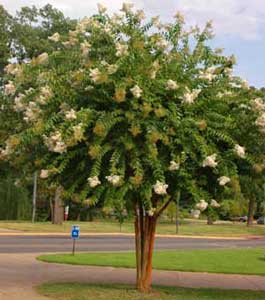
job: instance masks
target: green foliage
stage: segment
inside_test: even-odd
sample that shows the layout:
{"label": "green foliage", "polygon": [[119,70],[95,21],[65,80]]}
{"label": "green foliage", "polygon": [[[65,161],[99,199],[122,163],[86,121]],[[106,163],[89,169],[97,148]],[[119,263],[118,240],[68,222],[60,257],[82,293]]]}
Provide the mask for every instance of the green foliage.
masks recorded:
{"label": "green foliage", "polygon": [[[26,169],[40,169],[51,185],[63,185],[66,196],[91,205],[104,202],[113,206],[124,207],[126,203],[140,203],[147,214],[157,213],[165,202],[173,200],[178,191],[192,202],[203,198],[209,201],[213,198],[220,201],[233,193],[233,185],[219,185],[218,179],[223,176],[238,178],[243,169],[249,170],[260,161],[259,146],[252,147],[253,139],[245,140],[243,135],[249,131],[245,124],[247,120],[254,138],[262,136],[255,121],[259,115],[251,110],[242,114],[242,105],[250,107],[253,94],[241,79],[231,75],[234,57],[226,57],[208,46],[207,41],[212,36],[210,23],[201,31],[195,28],[186,33],[182,18],[178,17],[171,25],[159,27],[153,20],[145,24],[138,15],[131,12],[119,17],[102,14],[81,20],[73,31],[58,33],[47,39],[47,34],[54,34],[57,24],[67,24],[65,31],[71,27],[59,12],[48,6],[39,11],[35,8],[22,10],[18,17],[25,28],[39,15],[43,18],[42,25],[46,30],[43,36],[45,49],[37,49],[36,56],[28,64],[10,65],[6,68],[5,89],[0,101],[4,106],[3,118],[9,115],[16,119],[17,127],[7,126],[4,131],[6,139],[1,140],[2,147],[1,156]],[[246,147],[247,154],[241,155],[235,151],[237,144]],[[16,67],[16,73],[9,71]]]}

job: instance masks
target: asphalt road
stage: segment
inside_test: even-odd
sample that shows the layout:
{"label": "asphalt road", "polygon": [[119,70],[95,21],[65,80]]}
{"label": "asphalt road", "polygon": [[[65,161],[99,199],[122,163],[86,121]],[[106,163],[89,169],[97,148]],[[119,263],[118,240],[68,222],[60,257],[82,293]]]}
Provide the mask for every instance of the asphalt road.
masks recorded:
{"label": "asphalt road", "polygon": [[[72,249],[72,241],[70,237],[64,236],[0,236],[0,253],[25,253],[70,252]],[[199,238],[201,239],[187,238],[176,238],[156,237],[155,249],[207,249],[239,248],[258,247],[265,247],[265,238],[241,240],[207,239]],[[133,237],[127,236],[102,236],[98,235],[98,236],[81,237],[77,242],[76,247],[77,251],[119,251],[134,250],[134,241]]]}

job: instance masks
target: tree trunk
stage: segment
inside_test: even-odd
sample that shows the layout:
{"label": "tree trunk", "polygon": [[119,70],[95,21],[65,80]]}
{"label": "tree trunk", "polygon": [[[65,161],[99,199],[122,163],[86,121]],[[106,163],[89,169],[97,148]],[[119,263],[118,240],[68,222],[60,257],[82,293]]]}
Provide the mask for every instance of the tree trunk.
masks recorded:
{"label": "tree trunk", "polygon": [[60,187],[58,187],[55,192],[54,202],[53,207],[53,224],[57,224],[61,225],[63,223],[64,217],[64,205],[61,195],[62,197],[62,188]]}
{"label": "tree trunk", "polygon": [[137,289],[142,292],[146,293],[150,292],[151,286],[152,263],[153,249],[154,248],[155,232],[157,220],[157,216],[152,216],[146,215],[142,207],[137,206],[136,210],[135,221],[135,236],[136,256],[136,260],[137,272],[136,281]]}
{"label": "tree trunk", "polygon": [[207,218],[207,225],[213,225],[213,221],[211,216],[208,215]]}
{"label": "tree trunk", "polygon": [[247,225],[248,226],[249,226],[253,225],[254,215],[255,200],[254,197],[252,197],[249,199],[248,210]]}

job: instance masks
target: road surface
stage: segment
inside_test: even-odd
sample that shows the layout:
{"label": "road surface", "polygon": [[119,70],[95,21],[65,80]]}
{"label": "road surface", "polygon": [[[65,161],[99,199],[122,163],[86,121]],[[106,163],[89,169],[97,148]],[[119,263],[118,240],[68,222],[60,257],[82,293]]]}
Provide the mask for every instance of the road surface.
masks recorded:
{"label": "road surface", "polygon": [[[59,252],[70,252],[72,249],[72,241],[70,237],[64,236],[0,236],[0,253],[36,253]],[[237,248],[260,247],[265,247],[265,238],[256,238],[240,240],[238,239],[231,240],[223,239],[215,239],[180,237],[156,237],[155,249],[200,249]],[[99,235],[95,236],[91,236],[81,237],[77,242],[76,247],[77,251],[125,251],[134,249],[134,241],[133,237],[127,236],[106,236]]]}

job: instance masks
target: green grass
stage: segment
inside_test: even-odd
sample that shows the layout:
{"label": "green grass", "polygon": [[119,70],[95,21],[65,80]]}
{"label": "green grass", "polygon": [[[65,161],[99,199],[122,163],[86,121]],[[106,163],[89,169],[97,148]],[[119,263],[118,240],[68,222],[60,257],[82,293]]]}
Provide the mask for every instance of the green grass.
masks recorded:
{"label": "green grass", "polygon": [[122,285],[94,285],[74,283],[60,284],[45,284],[39,287],[38,288],[38,292],[45,296],[52,298],[50,299],[65,300],[265,300],[265,295],[264,291],[253,291],[225,290],[203,289],[190,289],[184,288],[162,287],[155,287],[152,293],[144,295],[136,291],[133,287]]}
{"label": "green grass", "polygon": [[[39,222],[33,224],[29,222],[0,222],[0,228],[18,230],[25,232],[30,232],[35,233],[40,232],[65,233],[69,233],[73,224],[80,225],[81,233],[116,233],[120,231],[118,222],[113,221],[77,222],[66,222],[62,225],[56,225],[46,222]],[[265,235],[265,226],[261,225],[256,225],[248,228],[245,224],[239,223],[233,224],[229,222],[224,224],[206,225],[205,221],[189,221],[191,220],[183,222],[185,223],[180,226],[180,230],[179,234],[184,235],[214,236],[223,236],[227,237],[230,236],[238,237],[254,235]],[[157,234],[175,234],[175,225],[168,223],[159,223],[157,229]],[[122,227],[122,233],[134,233],[133,222],[127,222]]]}
{"label": "green grass", "polygon": [[[193,250],[161,251],[157,251],[154,253],[153,264],[153,269],[199,272],[238,274],[265,275],[265,248],[254,248],[252,249],[233,249],[211,250]],[[43,255],[37,258],[42,261],[56,263],[62,263],[80,265],[109,266],[131,268],[135,268],[135,254],[132,252],[104,253],[79,253],[74,256],[70,254],[57,254]]]}

